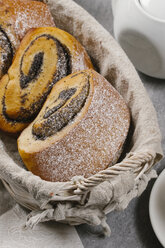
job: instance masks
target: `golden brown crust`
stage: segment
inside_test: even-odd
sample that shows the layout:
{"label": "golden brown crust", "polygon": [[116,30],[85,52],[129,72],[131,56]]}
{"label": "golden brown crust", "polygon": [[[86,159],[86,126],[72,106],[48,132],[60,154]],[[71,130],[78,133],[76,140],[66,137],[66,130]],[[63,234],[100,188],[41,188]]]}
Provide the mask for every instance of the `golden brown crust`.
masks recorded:
{"label": "golden brown crust", "polygon": [[49,10],[49,9],[46,4],[37,1],[23,0],[0,0],[0,25],[4,26],[5,28],[8,27],[12,28],[20,42],[25,35],[29,29],[38,27],[55,26],[53,19]]}
{"label": "golden brown crust", "polygon": [[53,85],[62,78],[71,73],[84,69],[93,68],[92,64],[85,50],[77,40],[72,36],[64,31],[54,27],[45,27],[41,28],[31,29],[26,35],[22,41],[17,51],[12,64],[6,76],[0,82],[1,87],[0,98],[0,129],[7,132],[14,133],[20,132],[24,128],[36,117],[42,106]]}
{"label": "golden brown crust", "polygon": [[[38,116],[22,133],[18,139],[18,150],[27,168],[40,177],[45,180],[52,181],[69,181],[73,176],[80,175],[88,177],[106,168],[116,162],[119,156],[128,132],[130,121],[129,111],[123,99],[119,94],[103,77],[93,70],[88,70],[70,75],[58,82],[53,88],[48,98]],[[80,112],[65,126],[54,134],[49,135],[44,139],[40,139],[36,137],[34,127],[36,123],[41,125],[44,114],[47,110],[52,108],[53,98],[58,99],[58,94],[66,88],[64,87],[78,87],[81,83],[84,77],[88,77],[90,86],[90,90],[85,103]],[[53,112],[53,119],[57,122],[56,116]],[[56,109],[57,113],[60,109]]]}
{"label": "golden brown crust", "polygon": [[53,19],[47,6],[43,3],[34,1],[26,0],[0,0],[0,79],[4,75],[11,64],[13,56],[20,43],[20,42],[29,29],[37,27],[51,26],[55,26]]}

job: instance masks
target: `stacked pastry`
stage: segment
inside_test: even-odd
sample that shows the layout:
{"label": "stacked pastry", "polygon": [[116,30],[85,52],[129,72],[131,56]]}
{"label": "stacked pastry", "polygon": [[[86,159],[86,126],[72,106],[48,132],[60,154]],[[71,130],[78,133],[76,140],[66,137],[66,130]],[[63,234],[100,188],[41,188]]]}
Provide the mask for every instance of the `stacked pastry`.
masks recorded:
{"label": "stacked pastry", "polygon": [[39,27],[51,26],[55,26],[53,19],[47,6],[43,3],[34,1],[26,0],[0,0],[0,77],[2,77],[7,71],[12,62],[13,56],[19,45],[22,39],[30,28]]}
{"label": "stacked pastry", "polygon": [[53,88],[36,119],[23,131],[18,140],[18,146],[19,152],[27,168],[37,175],[46,180],[57,181],[66,181],[77,175],[82,175],[87,177],[111,165],[117,160],[127,134],[129,123],[129,113],[124,101],[115,89],[99,74],[92,70],[87,70],[72,74],[64,78],[55,84]]}
{"label": "stacked pastry", "polygon": [[[52,181],[66,181],[77,175],[88,177],[113,164],[118,160],[129,129],[130,117],[128,108],[123,99],[107,80],[94,71],[90,59],[82,45],[72,36],[64,31],[54,27],[43,27],[41,22],[42,27],[34,28],[28,31],[22,40],[17,50],[11,65],[7,72],[1,80],[0,101],[0,129],[9,133],[19,133],[24,129],[18,139],[18,149],[24,163],[28,169],[45,180]],[[45,16],[45,10],[40,12]]]}
{"label": "stacked pastry", "polygon": [[69,34],[55,27],[43,27],[30,30],[23,39],[15,55],[13,62],[6,75],[2,78],[1,83],[0,99],[3,99],[0,103],[0,125],[5,131],[14,133],[22,130],[36,117],[54,84],[62,78],[73,72],[88,68],[92,68],[91,62],[85,50],[75,38]]}

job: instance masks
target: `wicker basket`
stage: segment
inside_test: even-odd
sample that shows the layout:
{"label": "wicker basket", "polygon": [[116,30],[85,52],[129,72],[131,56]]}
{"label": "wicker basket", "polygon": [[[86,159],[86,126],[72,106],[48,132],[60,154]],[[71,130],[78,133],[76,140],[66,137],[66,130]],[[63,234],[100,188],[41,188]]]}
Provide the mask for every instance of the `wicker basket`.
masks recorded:
{"label": "wicker basket", "polygon": [[17,152],[16,140],[1,133],[0,153],[0,176],[6,188],[17,202],[24,206],[32,211],[28,217],[26,225],[31,227],[39,222],[51,220],[77,225],[82,223],[86,223],[94,225],[102,225],[106,234],[110,234],[110,230],[105,221],[107,213],[115,209],[123,209],[127,206],[131,199],[141,194],[147,185],[148,181],[157,174],[152,170],[152,166],[162,158],[161,139],[155,111],[137,74],[134,68],[123,51],[106,30],[92,17],[83,9],[71,0],[49,0],[46,1],[50,8],[56,24],[58,27],[63,29],[75,36],[85,47],[98,71],[119,91],[129,106],[132,118],[131,130],[126,144],[127,152],[123,153],[123,160],[115,165],[88,178],[78,177],[74,177],[70,182],[62,183],[47,182],[34,175],[23,167]]}

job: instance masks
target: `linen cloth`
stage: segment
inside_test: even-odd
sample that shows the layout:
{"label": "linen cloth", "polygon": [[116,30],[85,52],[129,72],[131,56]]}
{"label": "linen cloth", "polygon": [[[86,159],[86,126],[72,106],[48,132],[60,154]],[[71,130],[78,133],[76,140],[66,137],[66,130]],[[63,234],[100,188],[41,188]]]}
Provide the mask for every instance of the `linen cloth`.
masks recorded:
{"label": "linen cloth", "polygon": [[[40,222],[51,220],[77,225],[83,223],[87,223],[93,225],[102,225],[105,234],[110,235],[110,230],[106,223],[106,218],[105,214],[115,209],[122,209],[126,208],[132,198],[140,195],[146,187],[148,182],[151,178],[156,177],[156,172],[150,168],[162,158],[161,137],[154,108],[133,66],[123,51],[106,30],[92,17],[84,10],[71,0],[48,0],[47,3],[55,20],[57,27],[61,28],[74,35],[85,47],[91,57],[96,69],[117,89],[126,101],[131,113],[132,120],[129,141],[126,146],[128,154],[124,153],[125,160],[108,172],[108,178],[105,171],[100,178],[95,176],[90,180],[86,180],[80,177],[74,178],[72,182],[60,183],[45,182],[25,169],[20,159],[17,151],[16,140],[1,133],[0,152],[0,176],[5,186],[17,202],[32,210],[26,222],[26,226],[33,227]],[[76,191],[77,187],[80,191]],[[94,186],[90,185],[97,184]]]}

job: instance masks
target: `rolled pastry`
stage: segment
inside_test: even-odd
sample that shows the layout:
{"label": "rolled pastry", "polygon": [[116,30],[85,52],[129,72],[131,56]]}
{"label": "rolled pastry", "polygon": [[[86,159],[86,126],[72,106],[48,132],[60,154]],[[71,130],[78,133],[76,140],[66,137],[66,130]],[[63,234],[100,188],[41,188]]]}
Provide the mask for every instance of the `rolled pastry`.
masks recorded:
{"label": "rolled pastry", "polygon": [[0,0],[0,78],[6,73],[8,69],[12,62],[13,56],[21,41],[24,36],[29,29],[37,27],[54,26],[54,22],[49,10],[46,4],[39,2],[27,0]]}
{"label": "rolled pastry", "polygon": [[56,83],[36,119],[23,131],[18,139],[18,148],[21,158],[28,169],[45,180],[52,181],[68,181],[74,176],[82,175],[80,176],[88,177],[110,166],[116,162],[120,155],[128,132],[130,121],[130,117],[129,110],[124,100],[108,81],[96,72],[92,70],[85,70],[68,76]]}
{"label": "rolled pastry", "polygon": [[13,62],[7,74],[2,79],[0,82],[0,128],[4,131],[11,133],[16,133],[22,130],[36,117],[53,86],[57,81],[71,73],[85,69],[92,68],[92,64],[85,50],[81,45],[74,37],[60,29],[53,27],[46,27],[42,28],[31,29],[26,35],[22,41],[16,54]]}

